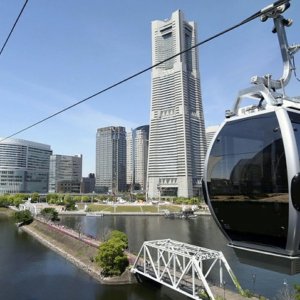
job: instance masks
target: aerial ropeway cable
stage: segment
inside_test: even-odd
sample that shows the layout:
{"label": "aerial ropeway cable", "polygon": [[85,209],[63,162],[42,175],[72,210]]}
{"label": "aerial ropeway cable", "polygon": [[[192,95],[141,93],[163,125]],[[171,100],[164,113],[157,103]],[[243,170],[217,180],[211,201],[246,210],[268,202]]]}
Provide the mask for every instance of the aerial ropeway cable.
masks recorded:
{"label": "aerial ropeway cable", "polygon": [[182,51],[168,58],[148,67],[129,76],[101,90],[74,103],[30,125],[16,132],[11,134],[0,140],[0,143],[23,132],[28,130],[54,117],[71,109],[104,93],[144,73],[149,71],[154,68],[166,62],[191,50],[207,43],[239,27],[248,23],[253,20],[265,15],[273,11],[273,9],[281,6],[285,4],[289,3],[290,0],[280,0],[255,13],[250,16],[237,24],[226,29],[198,43],[193,46]]}

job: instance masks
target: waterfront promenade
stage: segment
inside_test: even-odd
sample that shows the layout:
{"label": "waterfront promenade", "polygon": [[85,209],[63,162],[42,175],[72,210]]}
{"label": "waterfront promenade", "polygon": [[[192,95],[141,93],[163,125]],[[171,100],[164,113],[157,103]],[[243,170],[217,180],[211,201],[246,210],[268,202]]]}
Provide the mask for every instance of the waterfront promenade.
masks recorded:
{"label": "waterfront promenade", "polygon": [[[97,203],[93,203],[88,205],[78,204],[77,206],[77,210],[73,211],[68,211],[64,210],[61,206],[55,206],[60,215],[79,215],[94,216],[113,215],[144,216],[163,216],[169,213],[179,213],[187,209],[191,209],[192,205],[177,205],[169,203],[167,204],[154,205],[150,203],[127,203],[123,204],[117,203],[105,204]],[[207,216],[211,215],[210,211],[206,205],[201,205],[199,209],[198,208],[194,208],[193,212],[195,216]]]}

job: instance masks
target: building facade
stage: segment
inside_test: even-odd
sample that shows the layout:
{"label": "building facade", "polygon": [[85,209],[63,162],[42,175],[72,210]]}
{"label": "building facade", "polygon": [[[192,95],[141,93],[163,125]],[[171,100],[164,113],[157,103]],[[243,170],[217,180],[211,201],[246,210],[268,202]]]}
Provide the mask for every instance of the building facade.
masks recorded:
{"label": "building facade", "polygon": [[206,136],[207,148],[209,148],[211,142],[219,128],[219,125],[213,125],[215,126],[210,126],[206,128]]}
{"label": "building facade", "polygon": [[100,128],[97,130],[96,139],[96,191],[101,193],[102,192],[109,192],[114,193],[126,190],[126,130],[124,127],[120,127],[110,126],[111,127]]}
{"label": "building facade", "polygon": [[49,145],[18,139],[7,139],[0,143],[0,194],[9,193],[31,193],[35,192],[42,193],[47,193],[48,189],[49,175],[49,168],[50,156],[52,153],[51,147]]}
{"label": "building facade", "polygon": [[91,173],[87,176],[89,177],[82,177],[81,182],[80,189],[80,193],[91,193],[95,192],[95,174],[93,173]]}
{"label": "building facade", "polygon": [[54,154],[56,155],[51,155],[50,159],[49,182],[49,193],[80,193],[80,186],[82,174],[82,155],[76,155],[72,156],[66,155],[62,155]]}
{"label": "building facade", "polygon": [[144,125],[138,127],[127,134],[127,183],[131,188],[131,190],[139,190],[144,191],[146,190],[147,172],[148,155],[149,133],[149,125]]}
{"label": "building facade", "polygon": [[136,128],[135,133],[135,150],[134,154],[135,166],[134,170],[135,178],[135,184],[140,190],[144,191],[146,190],[147,174],[148,155],[149,137],[149,125],[146,125]]}
{"label": "building facade", "polygon": [[[199,193],[201,186],[201,181],[206,150],[205,131],[200,84],[200,80],[197,49],[193,49],[183,54],[166,61],[152,69],[151,102],[148,168],[148,198],[156,198],[160,196],[171,196],[190,197]],[[156,64],[180,52],[193,46],[197,43],[197,34],[195,22],[185,22],[182,11],[175,11],[169,20],[152,22],[152,64]]]}
{"label": "building facade", "polygon": [[131,131],[127,132],[126,137],[126,179],[127,189],[130,190],[134,190],[134,185],[135,181],[134,174],[134,140],[135,130],[132,129]]}

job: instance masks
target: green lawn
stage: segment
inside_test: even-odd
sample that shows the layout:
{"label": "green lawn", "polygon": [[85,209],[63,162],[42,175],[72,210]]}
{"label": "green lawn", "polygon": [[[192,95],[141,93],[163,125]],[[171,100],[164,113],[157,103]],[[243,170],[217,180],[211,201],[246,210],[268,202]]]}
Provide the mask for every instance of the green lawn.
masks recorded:
{"label": "green lawn", "polygon": [[[157,213],[158,209],[157,205],[118,205],[112,206],[114,205],[96,204],[89,204],[88,207],[89,211],[93,212],[98,211],[112,212],[121,213],[131,213],[129,212],[136,213]],[[162,205],[164,206],[159,206],[159,211],[168,210],[171,212],[176,212],[180,211],[181,208],[179,206],[171,205]]]}
{"label": "green lawn", "polygon": [[114,211],[114,207],[110,205],[95,204],[92,204],[88,205],[88,207],[89,211],[93,211],[91,212],[98,211],[103,211],[112,212]]}
{"label": "green lawn", "polygon": [[131,206],[121,205],[116,207],[116,211],[117,213],[128,212],[141,213],[142,211],[140,207],[141,206]]}

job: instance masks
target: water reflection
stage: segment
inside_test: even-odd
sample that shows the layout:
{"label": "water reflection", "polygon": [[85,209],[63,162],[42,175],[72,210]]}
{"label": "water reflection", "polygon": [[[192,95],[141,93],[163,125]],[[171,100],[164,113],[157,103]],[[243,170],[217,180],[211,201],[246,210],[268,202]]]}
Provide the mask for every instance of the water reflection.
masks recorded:
{"label": "water reflection", "polygon": [[[148,283],[141,285],[108,286],[99,284],[98,282],[54,252],[45,247],[29,235],[17,229],[13,222],[6,218],[0,216],[0,299],[11,300],[21,299],[24,300],[65,300],[67,299],[78,300],[84,299],[89,300],[102,300],[106,299],[113,300],[145,300],[160,299],[167,300],[171,299],[178,300],[183,299],[183,297],[167,288],[159,288]],[[102,232],[98,230],[107,228],[112,225],[125,227],[128,220],[115,219],[108,222],[102,222],[105,220],[89,218],[68,218],[67,222],[75,229],[79,221],[83,228],[89,228],[90,232]]]}

